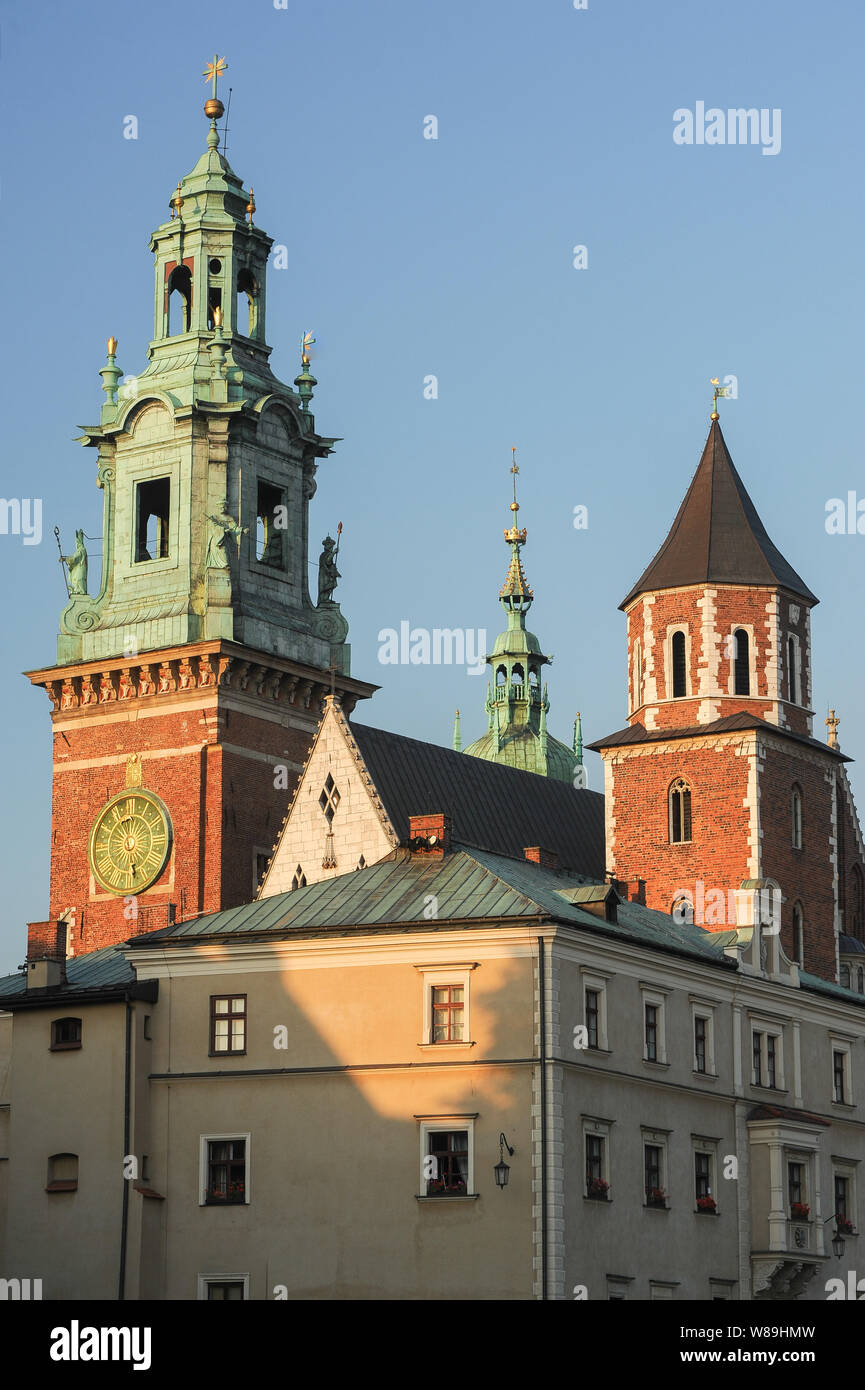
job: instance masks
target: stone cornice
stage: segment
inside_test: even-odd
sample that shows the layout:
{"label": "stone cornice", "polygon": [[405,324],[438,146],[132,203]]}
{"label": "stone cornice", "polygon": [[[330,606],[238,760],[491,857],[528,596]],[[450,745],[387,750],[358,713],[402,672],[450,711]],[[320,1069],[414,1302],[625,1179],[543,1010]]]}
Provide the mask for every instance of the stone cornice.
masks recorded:
{"label": "stone cornice", "polygon": [[[202,689],[244,691],[249,697],[299,709],[314,710],[330,690],[330,673],[271,654],[265,654],[224,639],[213,639],[126,657],[119,656],[25,672],[33,684],[45,688],[56,712],[70,717],[78,713],[84,717],[95,706],[188,696],[193,703]],[[333,686],[351,709],[358,699],[370,697],[378,687],[336,672]]]}

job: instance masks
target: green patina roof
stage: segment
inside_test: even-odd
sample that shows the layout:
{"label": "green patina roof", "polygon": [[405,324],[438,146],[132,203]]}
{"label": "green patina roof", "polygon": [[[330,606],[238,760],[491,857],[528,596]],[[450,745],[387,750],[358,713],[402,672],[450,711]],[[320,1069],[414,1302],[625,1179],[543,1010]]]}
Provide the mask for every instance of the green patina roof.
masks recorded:
{"label": "green patina roof", "polygon": [[509,725],[500,733],[497,747],[494,733],[489,731],[464,749],[465,754],[554,778],[571,784],[577,763],[573,752],[553,736],[547,735],[546,755],[541,749],[539,734],[529,725]]}

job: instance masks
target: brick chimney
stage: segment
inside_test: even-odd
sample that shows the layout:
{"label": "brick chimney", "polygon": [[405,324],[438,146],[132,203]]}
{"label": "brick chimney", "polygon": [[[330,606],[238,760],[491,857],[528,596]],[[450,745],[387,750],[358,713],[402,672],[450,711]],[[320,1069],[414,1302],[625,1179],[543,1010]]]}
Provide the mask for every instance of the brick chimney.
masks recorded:
{"label": "brick chimney", "polygon": [[410,816],[409,845],[413,853],[441,857],[450,849],[452,823],[450,817],[443,812]]}
{"label": "brick chimney", "polygon": [[625,901],[637,903],[646,906],[646,881],[635,877],[622,880],[616,879],[611,880],[613,886]]}
{"label": "brick chimney", "polygon": [[540,846],[524,847],[524,856],[527,861],[535,863],[544,868],[556,871],[558,867],[558,853]]}
{"label": "brick chimney", "polygon": [[28,923],[27,970],[26,989],[49,988],[66,983],[66,961],[69,924],[65,920]]}

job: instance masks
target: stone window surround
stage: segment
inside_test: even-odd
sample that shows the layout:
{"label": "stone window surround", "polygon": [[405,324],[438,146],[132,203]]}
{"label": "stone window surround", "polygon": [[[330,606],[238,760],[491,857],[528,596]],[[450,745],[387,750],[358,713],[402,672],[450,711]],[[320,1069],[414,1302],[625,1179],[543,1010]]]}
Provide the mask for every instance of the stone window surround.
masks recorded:
{"label": "stone window surround", "polygon": [[[691,1033],[693,1045],[692,1069],[697,1077],[717,1077],[715,1050],[715,1018],[716,1004],[701,997],[689,995],[689,1000],[691,1007]],[[706,1058],[706,1071],[696,1071],[696,1020],[699,1016],[707,1022],[705,1046]]]}
{"label": "stone window surround", "polygon": [[199,1190],[199,1206],[212,1208],[214,1204],[206,1202],[208,1178],[208,1144],[212,1142],[245,1141],[244,1199],[243,1204],[249,1206],[251,1199],[251,1132],[232,1131],[223,1133],[209,1132],[200,1135]]}
{"label": "stone window surround", "polygon": [[243,1283],[243,1301],[249,1300],[249,1281],[250,1277],[248,1273],[233,1272],[235,1273],[210,1273],[197,1275],[197,1301],[208,1301],[208,1288],[209,1284],[238,1283]]}
{"label": "stone window surround", "polygon": [[[425,1115],[413,1117],[418,1121],[420,1154],[419,1159],[419,1177],[418,1200],[426,1200],[437,1203],[472,1200],[477,1196],[475,1184],[475,1125],[479,1112],[460,1114],[444,1114],[440,1116]],[[464,1130],[467,1134],[468,1158],[467,1190],[465,1194],[426,1197],[426,1178],[424,1174],[424,1164],[429,1152],[428,1136],[430,1132],[446,1132]]]}
{"label": "stone window surround", "polygon": [[[420,1031],[418,1047],[439,1050],[446,1048],[470,1048],[476,1045],[471,1039],[470,1023],[471,981],[472,972],[478,967],[479,962],[462,963],[451,965],[414,965],[422,978],[422,997]],[[462,986],[464,1005],[463,1026],[464,1040],[434,1042],[432,1037],[433,1023],[432,996],[433,987],[447,986]]]}
{"label": "stone window surround", "polygon": [[670,1130],[659,1130],[641,1125],[640,1129],[641,1137],[641,1180],[644,1206],[649,1206],[645,1185],[645,1150],[648,1145],[660,1149],[660,1158],[659,1187],[664,1190],[666,1199],[663,1208],[659,1207],[654,1209],[666,1209],[666,1204],[670,1196],[668,1189],[669,1159],[668,1152]]}
{"label": "stone window surround", "polygon": [[[656,985],[640,982],[639,986],[641,995],[641,1023],[642,1061],[651,1066],[669,1066],[666,1044],[666,995],[671,992]],[[647,1004],[657,1008],[657,1058],[648,1059],[645,1029],[646,1016],[645,1012]]]}
{"label": "stone window surround", "polygon": [[735,696],[735,668],[736,648],[735,635],[738,630],[745,632],[748,639],[748,660],[749,692],[747,696],[741,695],[737,698],[757,698],[757,654],[754,627],[752,623],[737,621],[731,625],[728,640],[729,659],[728,692],[729,696]]}
{"label": "stone window surround", "polygon": [[[665,696],[667,701],[679,700],[692,697],[691,666],[691,636],[689,626],[686,622],[677,622],[667,626],[664,642]],[[681,696],[673,696],[673,672],[672,643],[673,635],[678,632],[684,633],[685,639],[685,694]]]}
{"label": "stone window surround", "polygon": [[[829,1093],[832,1104],[842,1106],[846,1108],[854,1108],[853,1095],[853,1076],[852,1072],[853,1052],[853,1039],[848,1035],[830,1032],[828,1037],[830,1052],[830,1089]],[[843,1099],[839,1101],[835,1098],[834,1075],[834,1053],[841,1053],[844,1059],[843,1067],[844,1081]]]}
{"label": "stone window surround", "polygon": [[589,1049],[593,1052],[610,1052],[608,1030],[607,982],[613,976],[580,966],[581,988],[581,1005],[583,1024],[586,1025],[585,1004],[586,989],[594,990],[598,996],[598,1049]]}

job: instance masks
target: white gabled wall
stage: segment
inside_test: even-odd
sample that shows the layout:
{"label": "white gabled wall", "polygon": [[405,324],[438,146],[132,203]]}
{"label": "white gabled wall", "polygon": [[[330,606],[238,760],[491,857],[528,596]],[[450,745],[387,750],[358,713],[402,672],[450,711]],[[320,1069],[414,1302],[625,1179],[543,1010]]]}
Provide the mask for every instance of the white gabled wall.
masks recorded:
{"label": "white gabled wall", "polygon": [[[359,753],[348,724],[337,703],[328,697],[321,723],[258,897],[265,898],[290,890],[299,865],[308,885],[354,871],[362,857],[368,866],[392,853],[398,838],[386,815]],[[338,805],[330,827],[319,802],[329,775],[339,792]],[[336,865],[325,868],[328,829],[333,832],[332,855]]]}

